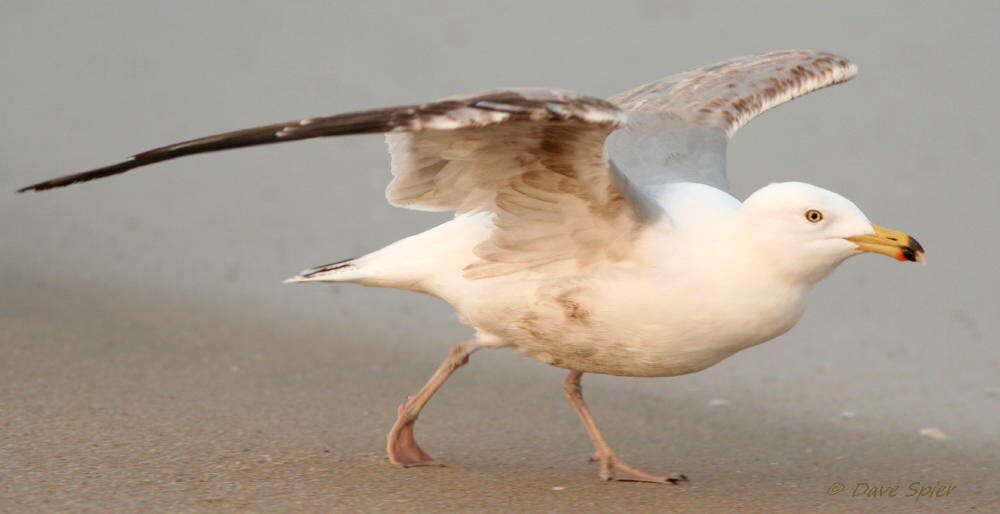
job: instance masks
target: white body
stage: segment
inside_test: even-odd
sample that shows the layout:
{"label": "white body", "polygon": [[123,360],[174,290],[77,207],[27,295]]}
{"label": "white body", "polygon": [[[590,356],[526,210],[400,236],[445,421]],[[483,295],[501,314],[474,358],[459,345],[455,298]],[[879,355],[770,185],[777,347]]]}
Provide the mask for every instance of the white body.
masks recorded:
{"label": "white body", "polygon": [[[569,91],[552,89],[504,89],[455,96],[440,102],[274,125],[232,134],[232,141],[264,141],[366,131],[386,132],[394,178],[386,193],[390,204],[413,209],[457,212],[453,220],[360,258],[307,270],[289,281],[351,282],[420,292],[441,298],[455,308],[462,322],[476,329],[479,346],[511,347],[544,363],[581,372],[634,376],[671,376],[699,371],[733,354],[786,332],[801,318],[809,289],[859,248],[844,238],[873,233],[874,227],[853,203],[834,193],[801,183],[772,184],[741,203],[726,192],[725,149],[728,138],[755,115],[803,94],[850,79],[857,71],[848,60],[824,52],[792,51],[738,59],[661,79],[604,101]],[[218,138],[206,138],[202,142],[212,149],[222,144]]]}
{"label": "white body", "polygon": [[480,344],[496,347],[510,346],[546,364],[587,372],[629,376],[672,376],[699,371],[743,349],[774,338],[790,329],[801,317],[811,282],[790,279],[768,262],[768,256],[743,235],[752,232],[736,198],[716,189],[698,184],[674,184],[649,194],[668,209],[669,214],[640,233],[632,258],[582,271],[571,261],[492,278],[470,280],[463,275],[463,269],[478,259],[472,249],[491,234],[493,217],[489,213],[465,215],[353,261],[351,267],[314,278],[321,281],[345,281],[421,292],[442,298],[456,309],[462,322],[475,328]]}

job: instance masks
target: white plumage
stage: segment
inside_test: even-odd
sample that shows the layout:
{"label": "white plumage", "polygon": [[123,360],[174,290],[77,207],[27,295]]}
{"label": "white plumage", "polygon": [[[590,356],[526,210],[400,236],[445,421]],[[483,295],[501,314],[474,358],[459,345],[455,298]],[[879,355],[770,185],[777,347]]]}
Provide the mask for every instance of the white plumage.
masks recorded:
{"label": "white plumage", "polygon": [[[585,372],[630,376],[670,376],[702,370],[735,352],[785,333],[800,317],[808,289],[844,259],[858,252],[856,245],[842,238],[874,231],[865,216],[846,199],[817,187],[795,183],[772,185],[756,194],[768,196],[749,209],[726,193],[702,184],[680,183],[660,190],[652,199],[664,213],[634,236],[628,256],[612,264],[604,262],[582,271],[577,261],[565,260],[496,277],[469,278],[465,269],[480,260],[474,250],[494,234],[496,216],[491,213],[467,214],[327,272],[308,271],[290,281],[344,281],[421,292],[436,296],[454,306],[463,322],[477,330],[477,344],[494,347],[509,346],[544,363]],[[772,241],[766,228],[773,211],[816,229],[787,240]],[[830,223],[815,227],[801,215],[811,208],[822,209]],[[830,238],[835,242],[816,259],[811,259],[811,241]]]}

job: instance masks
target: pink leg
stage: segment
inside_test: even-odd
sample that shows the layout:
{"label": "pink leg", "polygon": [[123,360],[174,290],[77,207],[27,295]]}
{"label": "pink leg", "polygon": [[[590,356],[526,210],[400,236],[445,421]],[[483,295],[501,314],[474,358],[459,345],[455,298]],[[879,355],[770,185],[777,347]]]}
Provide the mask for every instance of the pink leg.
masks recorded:
{"label": "pink leg", "polygon": [[600,462],[601,468],[599,475],[603,480],[615,480],[677,484],[680,481],[686,481],[687,477],[681,473],[667,476],[656,476],[635,469],[619,461],[608,443],[598,428],[588,408],[583,399],[580,381],[583,373],[578,371],[570,371],[563,383],[565,393],[582,421],[595,448],[595,453],[591,458],[591,462]]}
{"label": "pink leg", "polygon": [[464,342],[455,345],[437,370],[416,395],[407,397],[406,401],[397,408],[397,419],[387,436],[387,450],[389,459],[394,465],[405,467],[437,465],[433,459],[419,447],[413,435],[413,426],[424,406],[456,369],[467,363],[470,355],[480,347],[472,342]]}

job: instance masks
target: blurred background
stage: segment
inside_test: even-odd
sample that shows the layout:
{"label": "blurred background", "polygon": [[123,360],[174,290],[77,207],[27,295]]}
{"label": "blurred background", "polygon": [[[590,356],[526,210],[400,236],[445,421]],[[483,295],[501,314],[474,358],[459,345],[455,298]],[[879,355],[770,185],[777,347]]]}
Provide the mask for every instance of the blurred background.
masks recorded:
{"label": "blurred background", "polygon": [[[997,214],[999,147],[993,142],[998,109],[998,3],[836,2],[430,2],[56,2],[0,1],[0,111],[0,510],[604,510],[983,510],[996,499],[1000,386]],[[559,385],[563,372],[505,352],[479,352],[425,409],[417,432],[424,447],[449,468],[392,469],[382,452],[398,401],[418,389],[453,343],[469,335],[445,304],[429,297],[350,285],[283,285],[280,281],[308,267],[362,254],[445,221],[448,216],[394,209],[383,200],[389,164],[381,136],[324,139],[188,157],[101,181],[38,194],[14,195],[14,189],[43,179],[104,165],[145,149],[203,135],[279,121],[413,102],[499,86],[552,86],[604,97],[660,77],[727,58],[788,48],[819,48],[852,58],[861,70],[856,80],[793,101],[752,121],[729,146],[730,177],[739,198],[772,181],[801,180],[836,191],[855,201],[875,223],[914,234],[928,250],[928,266],[906,265],[872,255],[850,260],[817,289],[805,318],[790,333],[697,374],[663,380],[587,376],[586,389],[594,414],[624,461],[647,471],[684,472],[693,480],[681,487],[602,483],[586,460],[591,448]],[[950,496],[931,499],[850,497],[860,482],[876,485],[956,485]],[[828,494],[833,482],[845,483],[847,492]]]}

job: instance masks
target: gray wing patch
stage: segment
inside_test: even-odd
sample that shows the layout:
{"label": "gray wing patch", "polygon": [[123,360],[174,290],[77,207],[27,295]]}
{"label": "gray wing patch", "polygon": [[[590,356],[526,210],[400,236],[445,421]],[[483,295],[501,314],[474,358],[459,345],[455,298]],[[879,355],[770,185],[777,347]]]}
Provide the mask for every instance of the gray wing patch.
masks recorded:
{"label": "gray wing patch", "polygon": [[724,133],[716,129],[694,125],[677,117],[664,114],[632,111],[628,113],[628,123],[607,138],[606,145],[612,162],[631,180],[639,185],[645,186],[678,182],[695,182],[705,184],[729,192],[729,185],[726,175],[726,148],[728,140]]}

